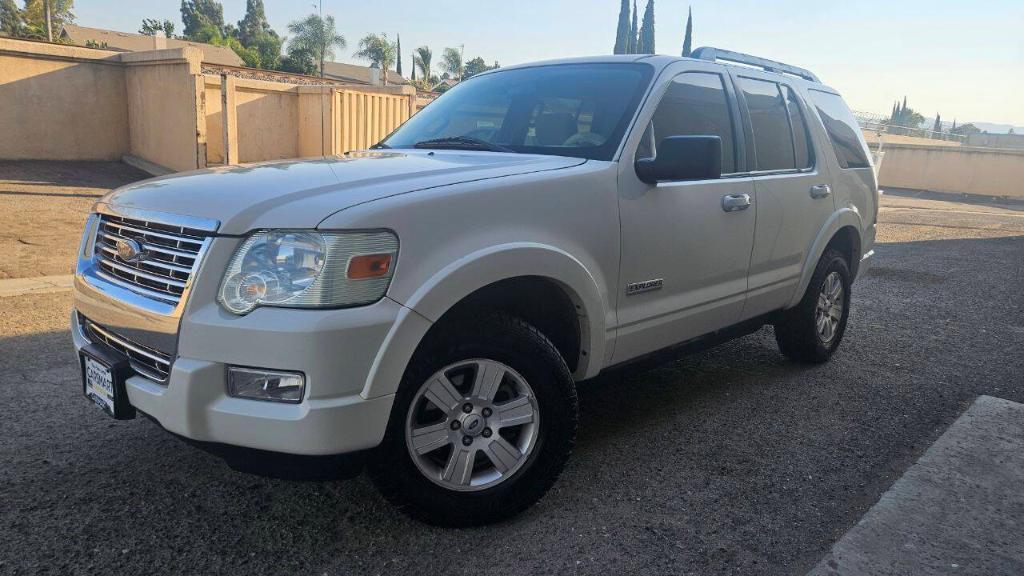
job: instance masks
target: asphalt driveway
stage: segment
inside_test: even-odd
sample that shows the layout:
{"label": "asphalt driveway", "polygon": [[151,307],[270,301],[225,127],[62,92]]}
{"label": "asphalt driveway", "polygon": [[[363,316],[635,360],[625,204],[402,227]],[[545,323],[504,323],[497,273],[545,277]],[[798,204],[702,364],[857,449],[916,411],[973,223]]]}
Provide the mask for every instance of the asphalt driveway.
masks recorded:
{"label": "asphalt driveway", "polygon": [[0,389],[8,394],[0,409],[0,574],[184,573],[263,574],[675,574],[802,574],[811,568],[980,393],[1024,402],[1024,209],[886,196],[875,267],[854,289],[853,313],[843,346],[831,364],[808,368],[788,362],[777,351],[770,328],[709,351],[649,370],[596,380],[581,387],[582,420],[578,449],[553,492],[522,516],[494,527],[461,530],[432,528],[397,515],[364,478],[320,483],[274,480],[232,471],[222,461],[175,440],[144,418],[121,424],[106,418],[80,396],[77,367],[66,326],[71,303],[68,292],[0,298]]}

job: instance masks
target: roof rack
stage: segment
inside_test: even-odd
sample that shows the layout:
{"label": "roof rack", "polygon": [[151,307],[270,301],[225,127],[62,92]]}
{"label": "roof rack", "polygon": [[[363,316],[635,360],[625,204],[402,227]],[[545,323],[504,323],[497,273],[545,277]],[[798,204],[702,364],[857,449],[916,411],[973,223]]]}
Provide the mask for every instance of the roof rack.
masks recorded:
{"label": "roof rack", "polygon": [[701,47],[692,51],[691,58],[715,62],[720,61],[732,62],[761,68],[769,72],[790,74],[820,84],[818,77],[806,69],[746,54],[710,47]]}

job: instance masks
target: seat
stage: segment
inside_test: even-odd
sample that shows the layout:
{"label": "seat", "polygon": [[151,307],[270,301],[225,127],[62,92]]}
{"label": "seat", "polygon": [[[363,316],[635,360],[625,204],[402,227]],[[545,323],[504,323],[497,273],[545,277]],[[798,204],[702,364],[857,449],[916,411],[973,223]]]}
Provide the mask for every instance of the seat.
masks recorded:
{"label": "seat", "polygon": [[562,146],[572,136],[578,132],[576,117],[570,113],[542,113],[535,121],[536,144],[540,146]]}

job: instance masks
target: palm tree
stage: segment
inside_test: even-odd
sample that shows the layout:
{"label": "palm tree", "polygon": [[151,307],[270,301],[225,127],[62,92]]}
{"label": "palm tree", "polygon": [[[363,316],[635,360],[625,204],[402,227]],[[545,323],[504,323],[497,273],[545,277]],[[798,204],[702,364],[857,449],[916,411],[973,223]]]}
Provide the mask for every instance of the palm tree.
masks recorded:
{"label": "palm tree", "polygon": [[457,77],[461,82],[463,71],[463,65],[461,52],[457,49],[453,48],[445,48],[443,54],[442,69],[450,75],[450,77]]}
{"label": "palm tree", "polygon": [[371,33],[360,40],[359,46],[360,50],[354,55],[357,57],[367,59],[381,67],[384,85],[388,84],[388,70],[394,65],[396,57],[396,46],[388,40],[386,33],[382,33],[379,35]]}
{"label": "palm tree", "polygon": [[421,46],[415,50],[413,60],[415,68],[416,66],[421,71],[422,81],[426,86],[430,84],[432,76],[432,50],[427,46]]}
{"label": "palm tree", "polygon": [[334,48],[344,49],[347,45],[345,38],[337,32],[334,19],[330,15],[322,17],[316,14],[312,14],[302,20],[290,22],[288,29],[293,36],[289,46],[289,50],[306,50],[313,55],[319,63],[320,76],[324,78],[324,62],[335,57]]}

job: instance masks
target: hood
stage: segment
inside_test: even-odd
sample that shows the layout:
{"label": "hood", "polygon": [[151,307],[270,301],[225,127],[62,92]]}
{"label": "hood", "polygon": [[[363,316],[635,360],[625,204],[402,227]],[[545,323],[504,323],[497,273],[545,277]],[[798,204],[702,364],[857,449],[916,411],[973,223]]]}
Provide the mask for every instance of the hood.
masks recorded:
{"label": "hood", "polygon": [[584,163],[585,159],[550,156],[480,152],[411,150],[405,151],[358,152],[347,156],[283,161],[202,170],[148,180],[117,189],[101,200],[115,207],[131,208],[205,218],[220,221],[219,234],[243,234],[259,228],[314,228],[331,214],[356,205],[391,196],[459,183],[570,167]]}

